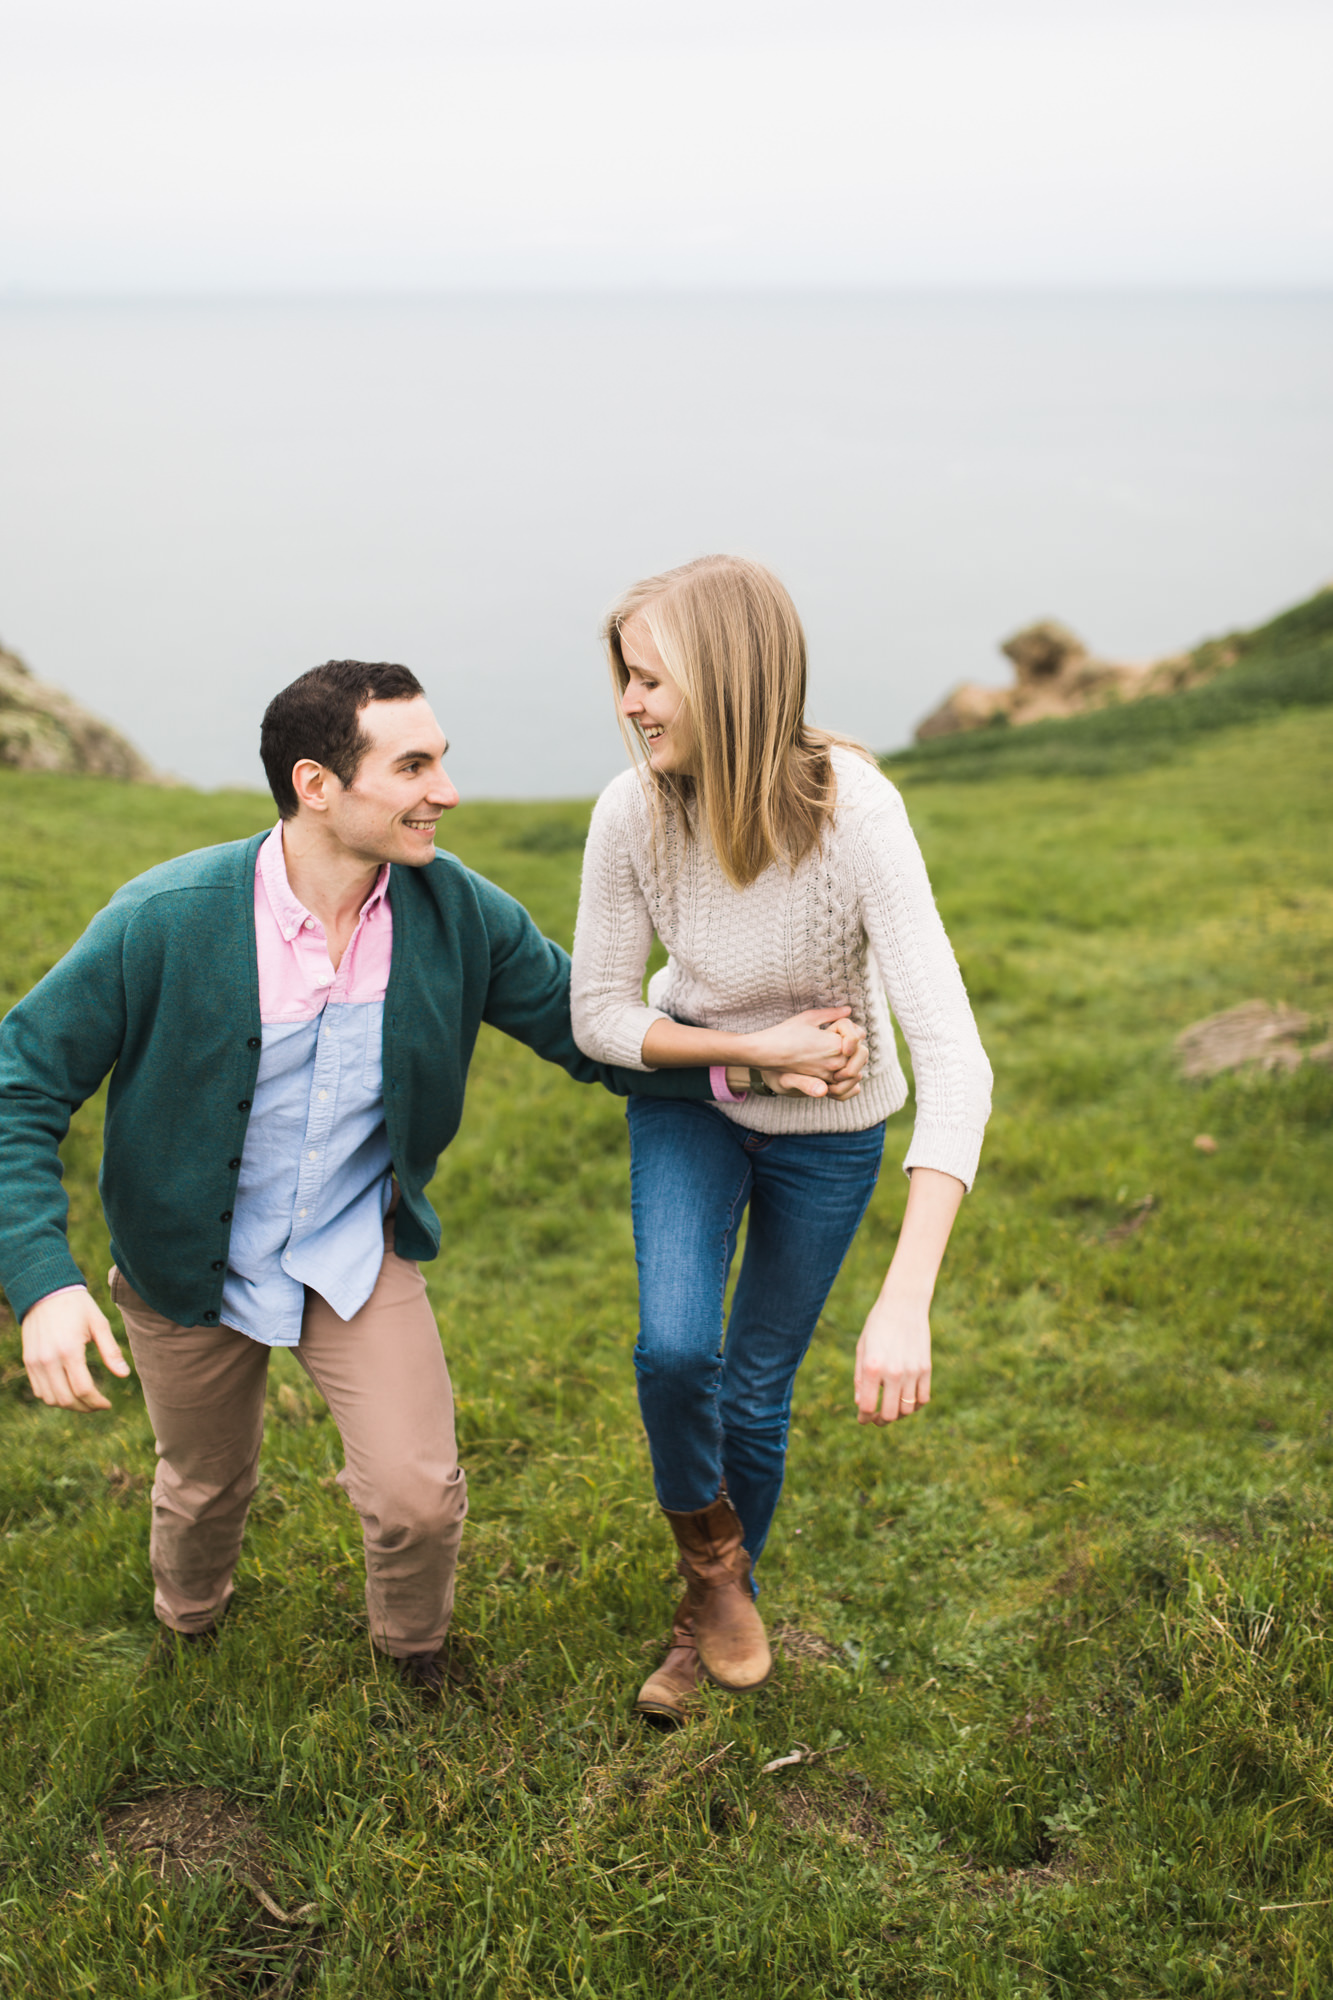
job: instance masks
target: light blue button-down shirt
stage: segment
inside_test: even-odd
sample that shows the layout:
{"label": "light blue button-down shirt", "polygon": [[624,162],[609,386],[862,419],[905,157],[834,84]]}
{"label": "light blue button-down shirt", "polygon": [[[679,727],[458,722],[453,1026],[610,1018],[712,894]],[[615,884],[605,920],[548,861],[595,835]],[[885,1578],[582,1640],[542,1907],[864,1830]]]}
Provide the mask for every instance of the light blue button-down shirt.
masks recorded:
{"label": "light blue button-down shirt", "polygon": [[256,913],[263,1047],[242,1156],[222,1304],[222,1322],[271,1347],[299,1343],[307,1286],[318,1293],[346,1321],[355,1316],[373,1291],[383,1258],[383,1223],[391,1198],[391,1161],[384,1115],[382,1057],[383,997],[392,945],[385,867],[335,974],[321,926],[291,895],[278,827],[262,847],[256,874]]}

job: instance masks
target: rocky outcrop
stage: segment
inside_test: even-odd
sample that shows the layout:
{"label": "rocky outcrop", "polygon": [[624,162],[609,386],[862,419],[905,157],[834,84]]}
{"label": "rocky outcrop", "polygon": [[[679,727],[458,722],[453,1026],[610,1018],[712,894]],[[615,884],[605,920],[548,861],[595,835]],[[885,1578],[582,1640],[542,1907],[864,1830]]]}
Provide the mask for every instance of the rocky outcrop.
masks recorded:
{"label": "rocky outcrop", "polygon": [[1075,633],[1053,618],[1025,627],[1000,646],[1015,669],[1015,683],[1006,689],[964,683],[917,727],[916,741],[977,729],[1067,717],[1114,703],[1174,693],[1210,678],[1239,657],[1235,648],[1216,641],[1189,653],[1170,656],[1145,667],[1095,658]]}
{"label": "rocky outcrop", "polygon": [[171,783],[154,770],[129,741],[61,691],[38,681],[18,655],[0,647],[0,766],[29,771],[92,774],[145,783]]}

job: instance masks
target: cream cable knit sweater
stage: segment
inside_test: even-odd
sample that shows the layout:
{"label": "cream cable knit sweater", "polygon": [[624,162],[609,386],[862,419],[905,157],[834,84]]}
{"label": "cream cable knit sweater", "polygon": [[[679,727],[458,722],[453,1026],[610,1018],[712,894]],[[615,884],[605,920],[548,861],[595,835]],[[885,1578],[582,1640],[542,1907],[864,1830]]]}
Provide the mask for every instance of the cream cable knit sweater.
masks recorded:
{"label": "cream cable knit sweater", "polygon": [[[938,1168],[972,1185],[990,1105],[991,1071],[900,795],[878,770],[850,751],[833,749],[837,805],[822,842],[794,871],[777,863],[742,891],[728,882],[705,836],[689,837],[676,812],[668,807],[655,858],[651,806],[637,771],[625,771],[606,788],[595,808],[585,853],[573,958],[572,1007],[574,1036],[585,1055],[642,1070],[641,1046],[650,1023],[663,1017],[720,1031],[752,1033],[811,1006],[846,1004],[868,1031],[869,1059],[860,1095],[848,1100],[750,1097],[721,1111],[744,1127],[769,1133],[857,1131],[901,1109],[908,1095],[890,1017],[890,1003],[912,1054],[918,1114],[905,1165]],[[649,1005],[642,1004],[642,978],[655,930],[670,958],[649,984]]]}

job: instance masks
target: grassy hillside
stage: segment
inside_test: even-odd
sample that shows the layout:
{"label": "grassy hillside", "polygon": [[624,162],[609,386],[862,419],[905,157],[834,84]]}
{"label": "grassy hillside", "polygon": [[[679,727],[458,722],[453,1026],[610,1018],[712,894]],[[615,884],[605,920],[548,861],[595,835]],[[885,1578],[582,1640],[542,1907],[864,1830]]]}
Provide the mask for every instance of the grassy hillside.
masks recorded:
{"label": "grassy hillside", "polygon": [[1198,737],[1294,707],[1321,707],[1333,702],[1333,590],[1332,586],[1252,632],[1233,633],[1197,648],[1194,657],[1206,669],[1211,657],[1235,656],[1235,662],[1202,685],[1178,694],[1115,705],[1074,718],[1010,727],[1003,718],[991,728],[931,740],[886,758],[886,768],[913,781],[964,781],[1005,776],[1097,776],[1130,771],[1173,758]]}
{"label": "grassy hillside", "polygon": [[[152,1665],[146,1493],[152,1438],[133,1382],[105,1418],[61,1417],[32,1404],[11,1361],[0,1398],[0,1682],[6,1707],[0,1991],[8,1995],[639,1996],[1321,1995],[1333,1991],[1333,1319],[1329,1296],[1333,1074],[1179,1083],[1171,1039],[1188,1021],[1251,995],[1293,1001],[1326,1026],[1333,1009],[1333,893],[1326,817],[1333,709],[1313,707],[1182,741],[1174,761],[1105,777],[910,785],[908,797],[997,1071],[997,1109],[977,1189],[965,1205],[937,1303],[937,1399],[923,1418],[878,1434],[851,1421],[850,1354],[901,1217],[906,1120],[890,1125],[889,1165],[799,1383],[789,1485],[765,1565],[765,1612],[781,1634],[775,1683],[750,1701],[713,1692],[693,1729],[663,1739],[626,1713],[671,1603],[669,1550],[654,1515],[630,1367],[635,1301],[621,1109],[488,1034],[472,1079],[465,1127],[435,1186],[446,1239],[429,1279],[458,1393],[473,1505],[459,1596],[458,1693],[427,1718],[376,1668],[361,1625],[358,1527],[336,1487],[337,1436],[290,1357],[274,1361],[264,1473],[233,1610],[217,1649],[169,1674]],[[265,802],[0,775],[7,839],[0,894],[11,997],[53,960],[120,879],[164,855],[265,824]],[[268,1882],[295,1924],[281,1924],[225,1869],[176,1886],[107,1855],[101,1828],[152,1793],[212,1787],[266,1833]],[[586,807],[461,807],[450,841],[568,940]],[[93,1187],[98,1111],[86,1107],[67,1148],[77,1253],[100,1285],[107,1252]],[[800,1744],[817,1759],[762,1774]]]}

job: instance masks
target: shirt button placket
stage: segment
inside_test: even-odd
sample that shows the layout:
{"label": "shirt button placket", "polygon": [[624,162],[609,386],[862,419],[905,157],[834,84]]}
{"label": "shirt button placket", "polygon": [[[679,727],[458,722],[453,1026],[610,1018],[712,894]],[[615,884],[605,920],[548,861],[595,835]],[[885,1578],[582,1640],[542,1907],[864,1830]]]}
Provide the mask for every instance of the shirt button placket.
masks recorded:
{"label": "shirt button placket", "polygon": [[335,1014],[326,1006],[321,1014],[307,1110],[307,1121],[297,1186],[297,1210],[292,1231],[293,1237],[305,1235],[317,1224],[319,1199],[323,1188],[327,1142],[336,1111],[338,1050],[335,1025],[342,1009]]}

